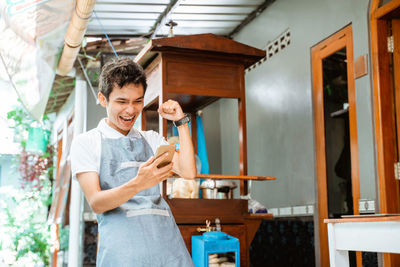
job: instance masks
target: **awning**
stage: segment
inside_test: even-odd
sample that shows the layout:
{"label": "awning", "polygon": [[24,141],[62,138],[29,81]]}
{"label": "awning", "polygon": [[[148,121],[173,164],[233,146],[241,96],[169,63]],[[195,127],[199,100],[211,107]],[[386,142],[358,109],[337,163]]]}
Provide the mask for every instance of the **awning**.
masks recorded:
{"label": "awning", "polygon": [[55,75],[55,70],[57,62],[57,56],[61,51],[64,41],[64,35],[74,7],[74,1],[56,0],[27,0],[23,1],[2,1],[0,4],[1,11],[3,16],[0,19],[0,63],[5,66],[6,73],[0,73],[0,79],[4,80],[12,84],[23,104],[27,110],[36,120],[40,120],[44,112]]}

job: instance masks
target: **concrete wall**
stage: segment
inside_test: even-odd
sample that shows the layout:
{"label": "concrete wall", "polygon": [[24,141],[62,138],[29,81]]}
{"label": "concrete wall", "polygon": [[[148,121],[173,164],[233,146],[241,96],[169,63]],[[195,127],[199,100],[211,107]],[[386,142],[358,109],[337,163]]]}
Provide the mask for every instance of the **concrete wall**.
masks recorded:
{"label": "concrete wall", "polygon": [[[101,119],[107,117],[106,110],[106,109],[101,106],[96,104],[96,100],[93,95],[88,85],[87,100],[87,131],[97,127],[98,124]],[[94,91],[95,89],[97,94],[97,88],[94,88]]]}
{"label": "concrete wall", "polygon": [[220,107],[220,103],[221,102],[217,101],[203,109],[202,119],[204,123],[203,122],[204,127],[205,139],[207,147],[207,156],[208,154],[210,173],[213,174],[218,174],[222,173],[222,166],[221,159],[222,161],[221,152],[222,154],[221,147],[221,128]]}
{"label": "concrete wall", "polygon": [[[311,204],[315,204],[315,153],[313,123],[311,57],[311,47],[351,23],[353,27],[354,59],[368,53],[368,26],[367,22],[368,0],[339,1],[317,0],[279,0],[272,4],[253,21],[233,38],[237,41],[262,49],[287,29],[291,31],[291,42],[289,46],[246,74],[246,94],[248,145],[248,165],[249,175],[272,175],[277,177],[277,181],[256,182],[251,186],[252,196],[268,207],[282,207]],[[371,91],[369,75],[356,80],[358,138],[359,142],[359,156],[361,191],[361,198],[375,199],[375,174],[373,128],[373,121],[371,109]],[[239,172],[237,136],[238,129],[237,116],[237,103],[232,100],[220,100],[217,114],[220,118],[221,148],[221,173],[234,174]],[[210,141],[207,147],[214,147],[217,143]],[[205,119],[205,126],[209,122]]]}

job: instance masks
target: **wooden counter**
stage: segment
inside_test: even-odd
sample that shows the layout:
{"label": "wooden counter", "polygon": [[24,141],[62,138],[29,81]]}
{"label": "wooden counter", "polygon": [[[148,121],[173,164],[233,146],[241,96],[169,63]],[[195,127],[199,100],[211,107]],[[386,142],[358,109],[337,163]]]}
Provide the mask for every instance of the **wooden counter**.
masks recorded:
{"label": "wooden counter", "polygon": [[222,231],[239,239],[241,255],[241,266],[249,266],[249,253],[248,249],[263,219],[273,219],[273,214],[248,214],[248,201],[240,199],[183,199],[176,198],[172,199],[166,199],[169,205],[177,223],[189,252],[191,252],[191,237],[194,235],[201,235],[202,233],[197,231],[198,228],[205,228],[205,220],[210,220],[215,227],[215,219],[218,218],[221,222]]}

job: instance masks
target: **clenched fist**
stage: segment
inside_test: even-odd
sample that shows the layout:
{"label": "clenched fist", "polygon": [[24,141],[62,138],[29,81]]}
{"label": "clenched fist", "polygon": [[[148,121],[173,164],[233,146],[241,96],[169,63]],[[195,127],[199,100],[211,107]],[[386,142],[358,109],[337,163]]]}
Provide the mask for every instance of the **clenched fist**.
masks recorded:
{"label": "clenched fist", "polygon": [[165,119],[172,121],[176,121],[182,119],[185,115],[183,112],[181,107],[178,102],[177,102],[173,100],[168,100],[161,105],[158,110],[159,114]]}

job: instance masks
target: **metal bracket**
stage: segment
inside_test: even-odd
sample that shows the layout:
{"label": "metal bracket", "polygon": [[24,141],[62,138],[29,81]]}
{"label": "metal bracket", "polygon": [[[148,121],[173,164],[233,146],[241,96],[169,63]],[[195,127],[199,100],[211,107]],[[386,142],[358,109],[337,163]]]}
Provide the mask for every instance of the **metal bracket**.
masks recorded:
{"label": "metal bracket", "polygon": [[387,39],[387,46],[388,52],[393,53],[394,51],[394,40],[393,36],[389,36]]}
{"label": "metal bracket", "polygon": [[400,180],[400,162],[395,162],[394,165],[394,170],[395,178],[399,180]]}

